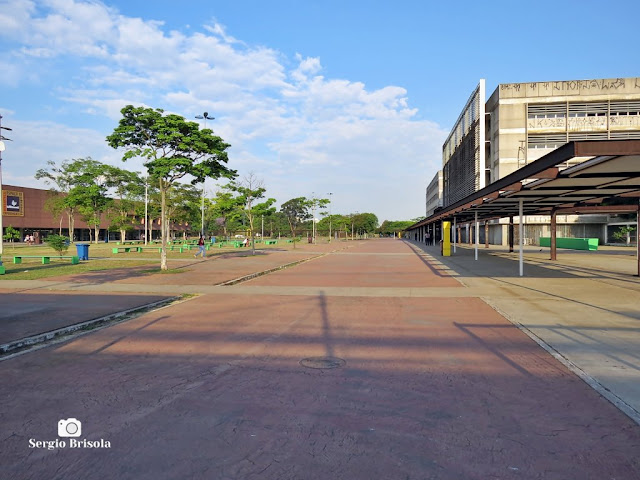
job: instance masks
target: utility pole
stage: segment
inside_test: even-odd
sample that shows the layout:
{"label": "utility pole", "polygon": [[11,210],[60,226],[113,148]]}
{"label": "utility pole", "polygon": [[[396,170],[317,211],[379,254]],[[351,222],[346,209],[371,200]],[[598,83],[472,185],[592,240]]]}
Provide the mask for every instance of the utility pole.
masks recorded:
{"label": "utility pole", "polygon": [[[2,127],[1,123],[2,115],[0,115],[0,256],[3,252],[3,239],[4,235],[3,224],[2,220],[6,205],[5,199],[2,190],[2,152],[5,148],[4,140],[11,141],[11,139],[7,138],[2,135],[2,130],[6,130],[10,131],[13,129],[6,127]],[[0,266],[2,266],[2,262],[0,257]],[[23,208],[23,205],[20,205],[20,208]]]}
{"label": "utility pole", "polygon": [[329,224],[329,242],[333,241],[332,240],[332,215],[331,211],[332,203],[332,197],[333,193],[331,192],[328,193],[329,197],[329,219],[330,217]]}

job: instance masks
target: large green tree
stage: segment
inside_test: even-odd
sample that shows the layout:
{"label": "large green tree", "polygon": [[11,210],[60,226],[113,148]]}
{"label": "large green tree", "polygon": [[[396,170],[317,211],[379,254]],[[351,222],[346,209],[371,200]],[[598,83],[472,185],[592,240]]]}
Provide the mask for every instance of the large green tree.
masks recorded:
{"label": "large green tree", "polygon": [[123,162],[135,157],[142,157],[150,178],[157,182],[161,197],[161,270],[167,270],[167,240],[169,236],[169,226],[167,216],[167,197],[170,187],[185,177],[191,177],[193,184],[202,182],[207,178],[217,179],[221,177],[234,178],[237,173],[226,166],[228,162],[227,150],[230,146],[209,129],[200,129],[198,123],[186,121],[182,116],[171,114],[165,115],[163,110],[129,105],[121,110],[122,118],[112,134],[107,137],[107,142],[112,148],[124,148]]}
{"label": "large green tree", "polygon": [[311,218],[310,208],[311,206],[310,201],[305,197],[297,197],[292,199],[291,199],[281,205],[280,211],[286,216],[291,232],[292,238],[294,241],[294,249],[295,247],[295,240],[297,232],[297,229],[302,223]]}
{"label": "large green tree", "polygon": [[230,228],[233,225],[234,221],[239,219],[241,215],[241,209],[240,198],[234,195],[234,192],[227,188],[224,188],[217,191],[212,203],[212,215],[215,219],[216,224],[222,228],[224,237],[228,237]]}
{"label": "large green tree", "polygon": [[94,242],[97,243],[102,217],[109,207],[113,204],[113,200],[107,196],[108,189],[116,186],[118,179],[118,174],[123,172],[119,169],[99,162],[88,157],[84,159],[76,159],[67,165],[71,174],[71,188],[67,197],[68,204],[79,212],[86,223],[94,226]]}

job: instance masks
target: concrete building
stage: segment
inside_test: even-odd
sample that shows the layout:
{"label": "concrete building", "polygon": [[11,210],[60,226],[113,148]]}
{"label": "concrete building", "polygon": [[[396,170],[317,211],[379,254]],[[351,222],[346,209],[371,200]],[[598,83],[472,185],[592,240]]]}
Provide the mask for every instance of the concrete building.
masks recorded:
{"label": "concrete building", "polygon": [[427,217],[431,215],[439,208],[443,207],[443,179],[442,170],[439,170],[431,181],[426,190],[426,215]]}
{"label": "concrete building", "polygon": [[[628,78],[559,81],[500,84],[485,103],[484,84],[482,79],[467,102],[443,148],[443,206],[446,207],[489,184],[502,178],[570,141],[632,139],[640,139],[640,77]],[[607,215],[558,215],[558,235],[570,237],[598,237],[601,243],[609,242],[614,229],[606,225],[635,225],[635,221],[623,217],[611,217]],[[525,243],[536,244],[540,236],[547,236],[549,216],[530,217],[525,220]],[[507,244],[507,219],[492,221],[487,230],[490,244]],[[480,229],[482,243],[485,229]],[[576,158],[572,163],[579,163],[582,159]]]}

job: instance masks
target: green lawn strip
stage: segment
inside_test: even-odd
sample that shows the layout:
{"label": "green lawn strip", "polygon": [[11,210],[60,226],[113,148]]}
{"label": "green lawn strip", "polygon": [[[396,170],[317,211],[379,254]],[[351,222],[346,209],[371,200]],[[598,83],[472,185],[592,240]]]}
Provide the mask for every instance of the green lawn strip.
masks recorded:
{"label": "green lawn strip", "polygon": [[54,260],[50,264],[44,265],[37,261],[14,264],[10,261],[3,261],[6,271],[5,275],[0,275],[0,281],[25,280],[33,280],[65,275],[70,275],[95,271],[109,270],[123,268],[129,268],[148,265],[153,262],[147,260],[135,261],[119,261],[118,260],[98,260],[82,261],[76,265],[65,262]]}

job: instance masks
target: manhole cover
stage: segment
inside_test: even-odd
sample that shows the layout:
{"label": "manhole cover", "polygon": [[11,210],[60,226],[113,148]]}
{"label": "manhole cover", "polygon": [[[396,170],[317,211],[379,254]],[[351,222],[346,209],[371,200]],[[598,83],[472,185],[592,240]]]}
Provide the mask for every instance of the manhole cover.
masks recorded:
{"label": "manhole cover", "polygon": [[308,357],[300,361],[300,365],[307,368],[322,369],[331,369],[340,367],[346,364],[345,360],[339,358],[333,357]]}

